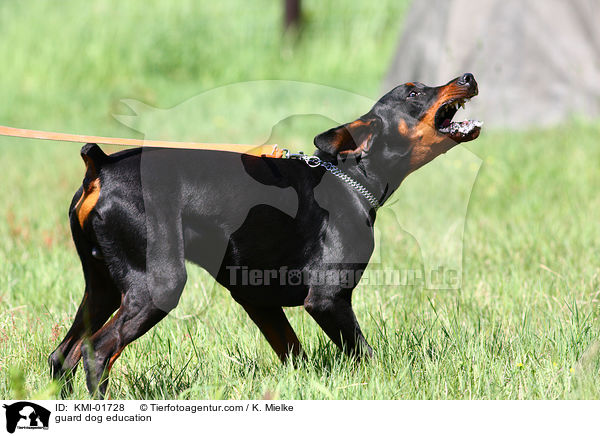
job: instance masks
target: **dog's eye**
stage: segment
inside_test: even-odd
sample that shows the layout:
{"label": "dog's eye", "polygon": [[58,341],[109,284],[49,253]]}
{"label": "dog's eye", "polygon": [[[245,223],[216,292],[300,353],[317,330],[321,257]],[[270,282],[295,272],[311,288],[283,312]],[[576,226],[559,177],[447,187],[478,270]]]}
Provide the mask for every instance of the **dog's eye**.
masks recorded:
{"label": "dog's eye", "polygon": [[408,98],[413,98],[418,96],[422,94],[421,92],[415,91],[411,91],[408,96]]}

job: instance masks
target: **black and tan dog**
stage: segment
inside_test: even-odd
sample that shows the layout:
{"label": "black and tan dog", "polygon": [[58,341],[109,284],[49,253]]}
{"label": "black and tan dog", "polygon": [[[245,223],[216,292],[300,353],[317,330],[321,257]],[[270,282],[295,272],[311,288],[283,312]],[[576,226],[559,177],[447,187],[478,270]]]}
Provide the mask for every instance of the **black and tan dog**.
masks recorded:
{"label": "black and tan dog", "polygon": [[[373,227],[377,203],[383,204],[407,175],[459,143],[477,138],[481,124],[474,121],[451,122],[459,106],[479,92],[472,74],[465,74],[441,87],[428,87],[416,82],[398,86],[380,99],[369,112],[357,120],[322,133],[315,138],[316,156],[323,162],[335,165],[349,177],[343,180],[315,160],[269,158],[214,151],[159,149],[130,150],[106,156],[96,144],[86,144],[81,152],[87,168],[83,184],[74,197],[69,212],[73,238],[83,266],[86,284],[84,296],[69,333],[49,358],[52,375],[68,382],[82,356],[89,390],[102,397],[106,392],[109,370],[123,349],[158,323],[177,303],[186,282],[185,259],[204,267],[227,289],[255,322],[281,360],[303,354],[299,340],[287,320],[282,307],[303,305],[334,343],[352,356],[372,353],[360,329],[351,304],[351,293],[367,264],[374,248]],[[369,192],[377,201],[369,201]]]}

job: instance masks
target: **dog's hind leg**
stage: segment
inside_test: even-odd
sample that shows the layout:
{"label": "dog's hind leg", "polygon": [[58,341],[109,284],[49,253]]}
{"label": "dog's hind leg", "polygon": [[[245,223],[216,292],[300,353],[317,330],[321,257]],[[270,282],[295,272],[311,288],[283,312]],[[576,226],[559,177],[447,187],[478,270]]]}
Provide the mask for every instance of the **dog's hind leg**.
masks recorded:
{"label": "dog's hind leg", "polygon": [[108,385],[108,374],[115,361],[126,346],[144,334],[168,314],[153,304],[152,299],[148,292],[141,287],[136,289],[130,289],[123,298],[122,304],[114,317],[82,345],[82,352],[87,385],[91,394],[103,399]]}
{"label": "dog's hind leg", "polygon": [[121,294],[117,289],[109,275],[108,270],[101,259],[94,258],[93,253],[98,256],[97,248],[93,247],[83,236],[79,223],[75,222],[72,226],[73,237],[81,259],[85,281],[85,292],[71,327],[62,341],[48,358],[52,378],[64,381],[62,395],[69,393],[72,388],[72,379],[81,356],[81,345],[84,338],[96,332],[118,308],[121,300]]}
{"label": "dog's hind leg", "polygon": [[[111,216],[107,213],[102,225],[98,225],[98,231],[105,245],[110,245],[111,249],[105,261],[109,267],[112,277],[123,296],[118,310],[114,317],[82,345],[82,354],[88,388],[91,394],[103,398],[108,384],[108,374],[115,361],[126,346],[144,334],[167,315],[177,304],[186,282],[187,276],[183,254],[183,238],[180,218],[169,214],[171,210],[164,207],[155,209],[152,214],[148,213],[148,203],[146,203],[146,213],[145,227],[138,245],[133,247],[125,235],[132,232],[133,221],[127,221],[120,228],[116,225],[111,225]],[[140,228],[141,224],[135,223],[136,228]]]}
{"label": "dog's hind leg", "polygon": [[114,311],[119,307],[120,295],[104,274],[98,271],[90,271],[86,276],[86,289],[81,303],[78,309],[71,327],[63,340],[49,358],[50,367],[53,378],[64,380],[63,394],[70,392],[72,387],[72,379],[81,356],[81,345],[84,338],[99,330]]}
{"label": "dog's hind leg", "polygon": [[297,357],[304,357],[304,353],[302,349],[299,341],[294,331],[286,317],[282,307],[262,307],[240,302],[250,317],[259,328],[281,361],[285,363],[290,356]]}

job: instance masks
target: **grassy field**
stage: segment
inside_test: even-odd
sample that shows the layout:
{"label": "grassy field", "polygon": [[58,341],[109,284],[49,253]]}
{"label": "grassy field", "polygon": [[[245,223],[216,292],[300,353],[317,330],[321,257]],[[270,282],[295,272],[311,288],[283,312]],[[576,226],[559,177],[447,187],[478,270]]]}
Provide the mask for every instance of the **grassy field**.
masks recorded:
{"label": "grassy field", "polygon": [[[463,283],[461,291],[427,291],[416,286],[380,287],[358,285],[353,302],[365,335],[375,350],[375,359],[356,365],[339,352],[300,307],[286,311],[310,358],[298,369],[281,365],[242,309],[200,269],[190,265],[188,283],[179,307],[147,335],[128,347],[114,366],[109,390],[111,398],[255,399],[600,399],[599,351],[600,240],[599,147],[600,124],[573,120],[553,129],[518,132],[487,132],[467,147],[484,160],[470,199],[464,237]],[[248,80],[281,79],[314,82],[377,98],[407,3],[389,0],[350,7],[341,1],[303,1],[306,21],[301,34],[281,36],[279,2],[264,0],[257,6],[231,13],[237,2],[178,2],[178,8],[164,0],[143,3],[107,1],[88,3],[65,0],[60,7],[44,1],[6,2],[0,3],[0,58],[7,60],[0,77],[0,124],[113,136],[137,136],[111,116],[129,111],[118,101],[128,97],[165,109],[215,87]],[[0,398],[53,398],[58,388],[50,382],[46,358],[66,333],[83,292],[83,278],[65,218],[68,205],[84,174],[78,145],[0,138]],[[384,214],[376,226],[393,242],[382,247],[382,267],[421,265],[417,243]],[[287,143],[307,144],[324,122],[309,119],[278,132]],[[88,398],[81,369],[77,375],[72,398]],[[240,110],[268,113],[273,107],[268,101],[257,108],[246,102]],[[430,182],[431,192],[447,178],[439,173]],[[425,197],[416,212],[431,212]]]}

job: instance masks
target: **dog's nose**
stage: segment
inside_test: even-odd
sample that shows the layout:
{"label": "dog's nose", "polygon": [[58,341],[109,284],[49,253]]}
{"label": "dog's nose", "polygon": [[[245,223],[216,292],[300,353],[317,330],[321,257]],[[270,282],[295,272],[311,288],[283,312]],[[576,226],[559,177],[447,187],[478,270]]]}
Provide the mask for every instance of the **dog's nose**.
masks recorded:
{"label": "dog's nose", "polygon": [[462,77],[459,78],[458,83],[458,84],[463,85],[469,85],[473,83],[477,84],[476,83],[473,74],[469,73],[465,73]]}
{"label": "dog's nose", "polygon": [[478,93],[478,86],[472,73],[465,73],[458,79],[457,84],[463,86],[470,88],[475,95]]}

